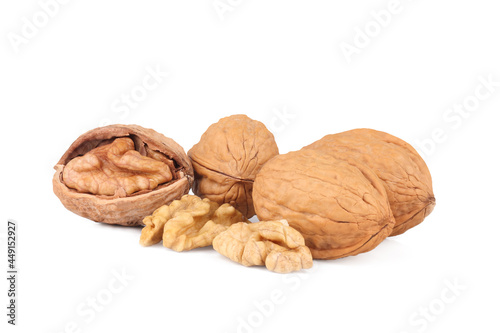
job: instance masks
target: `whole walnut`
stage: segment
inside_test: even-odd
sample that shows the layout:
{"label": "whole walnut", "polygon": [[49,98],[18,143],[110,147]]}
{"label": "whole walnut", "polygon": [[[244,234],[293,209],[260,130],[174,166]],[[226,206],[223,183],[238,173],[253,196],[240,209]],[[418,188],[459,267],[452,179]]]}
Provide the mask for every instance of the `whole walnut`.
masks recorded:
{"label": "whole walnut", "polygon": [[435,198],[433,192],[431,174],[423,159],[411,145],[402,140],[387,133],[370,129],[356,129],[327,136],[303,148],[317,150],[344,160],[354,160],[371,168],[383,182],[395,220],[395,226],[392,232],[391,236],[399,235],[422,222],[432,211],[435,205]]}
{"label": "whole walnut", "polygon": [[290,225],[304,236],[306,246],[310,248],[313,258],[322,259],[332,259],[355,255],[373,249],[392,232],[394,221],[389,205],[387,195],[382,182],[372,170],[363,164],[351,163],[312,149],[296,151],[277,156],[264,165],[257,175],[254,184],[253,197],[255,210],[260,220],[273,220],[286,219]]}
{"label": "whole walnut", "polygon": [[194,193],[203,198],[207,198],[220,204],[227,203],[233,206],[245,216],[249,218],[255,215],[252,198],[252,190],[255,177],[260,168],[270,159],[279,153],[273,134],[261,122],[251,119],[245,115],[233,115],[221,119],[216,123],[211,125],[203,135],[198,143],[194,145],[188,153],[193,165],[195,178],[193,188]]}
{"label": "whole walnut", "polygon": [[178,199],[188,192],[193,181],[193,170],[189,159],[181,146],[171,139],[151,129],[147,129],[137,125],[110,125],[91,130],[78,137],[64,154],[54,168],[53,187],[54,192],[68,210],[94,221],[128,226],[141,225],[144,217],[151,214],[158,207]]}

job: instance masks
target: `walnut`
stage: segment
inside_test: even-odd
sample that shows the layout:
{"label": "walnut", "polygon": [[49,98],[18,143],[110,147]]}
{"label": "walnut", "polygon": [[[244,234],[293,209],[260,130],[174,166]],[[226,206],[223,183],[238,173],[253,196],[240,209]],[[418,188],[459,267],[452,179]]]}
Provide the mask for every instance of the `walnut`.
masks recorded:
{"label": "walnut", "polygon": [[94,129],[82,135],[73,143],[55,166],[56,172],[53,178],[53,190],[65,207],[74,213],[98,222],[126,225],[141,225],[143,217],[152,213],[155,208],[179,198],[189,190],[193,180],[193,170],[189,159],[182,148],[174,141],[151,129],[146,129],[136,125],[111,125]]}
{"label": "walnut", "polygon": [[399,235],[422,222],[432,211],[435,205],[435,198],[433,192],[431,175],[424,161],[413,147],[404,141],[387,133],[369,129],[356,129],[345,132],[326,136],[310,145],[303,148],[317,150],[344,160],[354,160],[358,163],[363,163],[372,169],[382,181],[388,196],[391,209],[395,219],[395,226],[390,236]]}
{"label": "walnut", "polygon": [[301,150],[277,156],[263,166],[255,179],[253,195],[255,211],[260,220],[269,220],[286,219],[290,225],[302,234],[314,258],[323,259],[333,259],[357,254],[368,251],[374,248],[391,233],[394,223],[387,196],[382,182],[372,170],[363,164],[350,163],[315,150]]}
{"label": "walnut", "polygon": [[128,138],[117,138],[111,143],[93,149],[84,155],[73,159],[64,167],[62,179],[69,188],[75,189],[79,192],[120,197],[125,197],[142,190],[153,190],[163,183],[172,180],[172,173],[168,165],[151,157],[141,155],[139,152],[134,150],[134,143],[132,139]]}
{"label": "walnut", "polygon": [[232,225],[225,231],[219,234],[213,241],[213,246],[215,250],[232,260],[246,266],[263,265],[268,269],[274,272],[283,273],[287,273],[303,269],[311,268],[313,263],[310,250],[305,246],[304,239],[300,233],[289,226],[286,220],[280,220],[278,221],[263,221],[249,224],[245,223],[237,223]]}
{"label": "walnut", "polygon": [[252,198],[252,189],[255,176],[262,166],[266,162],[279,153],[273,135],[261,122],[253,120],[244,115],[235,115],[221,119],[210,127],[202,136],[199,142],[187,152],[192,161],[195,172],[195,181],[193,187],[193,192],[200,197],[207,198],[220,204],[229,203],[249,218],[255,214]]}
{"label": "walnut", "polygon": [[232,224],[238,222],[247,222],[248,220],[238,211],[227,203],[220,206],[216,203],[207,199],[202,199],[193,195],[185,195],[179,200],[175,200],[169,206],[165,205],[159,208],[150,216],[145,217],[143,221],[145,225],[141,233],[140,244],[144,246],[149,246],[158,243],[163,239],[163,245],[178,252],[211,245],[214,238],[221,232],[225,230]]}

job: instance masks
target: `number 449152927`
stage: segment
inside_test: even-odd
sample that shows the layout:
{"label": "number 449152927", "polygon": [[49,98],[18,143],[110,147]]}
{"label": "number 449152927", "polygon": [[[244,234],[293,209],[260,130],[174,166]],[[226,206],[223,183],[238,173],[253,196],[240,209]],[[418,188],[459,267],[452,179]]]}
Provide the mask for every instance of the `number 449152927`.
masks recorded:
{"label": "number 449152927", "polygon": [[15,240],[16,232],[16,226],[15,222],[11,221],[8,221],[8,240],[7,238],[8,246],[8,261],[9,269],[13,270],[15,269],[16,245],[16,238]]}

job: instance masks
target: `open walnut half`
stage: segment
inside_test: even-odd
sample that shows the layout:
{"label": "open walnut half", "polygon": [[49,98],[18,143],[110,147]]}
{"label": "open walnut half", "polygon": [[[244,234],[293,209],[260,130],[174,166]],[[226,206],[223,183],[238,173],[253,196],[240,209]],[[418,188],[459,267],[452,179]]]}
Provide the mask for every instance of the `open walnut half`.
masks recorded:
{"label": "open walnut half", "polygon": [[55,166],[56,172],[53,178],[54,192],[66,208],[77,214],[98,222],[126,225],[141,225],[144,217],[151,214],[158,207],[178,199],[189,191],[193,180],[193,170],[189,159],[182,148],[174,141],[151,129],[143,128],[137,125],[111,125],[92,130],[82,135],[73,143]]}

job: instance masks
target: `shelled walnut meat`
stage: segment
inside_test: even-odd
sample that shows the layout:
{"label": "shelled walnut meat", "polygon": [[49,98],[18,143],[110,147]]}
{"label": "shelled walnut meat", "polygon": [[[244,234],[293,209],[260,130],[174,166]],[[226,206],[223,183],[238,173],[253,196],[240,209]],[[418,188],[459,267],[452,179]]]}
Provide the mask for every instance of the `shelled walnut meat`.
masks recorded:
{"label": "shelled walnut meat", "polygon": [[245,115],[234,115],[220,119],[217,123],[210,126],[202,136],[199,142],[188,151],[188,155],[191,159],[195,173],[195,181],[193,187],[193,192],[203,198],[207,198],[220,204],[229,203],[249,218],[255,215],[252,198],[252,189],[255,176],[262,166],[270,159],[279,153],[273,134],[261,122],[251,119]]}
{"label": "shelled walnut meat", "polygon": [[311,251],[313,258],[324,259],[333,259],[350,256],[369,251],[374,248],[392,232],[394,221],[385,189],[382,182],[372,170],[363,164],[350,163],[315,150],[301,150],[277,156],[265,164],[257,175],[254,185],[253,197],[256,213],[260,220],[275,220],[286,219],[290,225],[304,236],[305,243]]}
{"label": "shelled walnut meat", "polygon": [[435,205],[435,198],[433,192],[431,175],[423,159],[413,147],[404,141],[387,133],[370,129],[357,129],[326,136],[302,149],[316,150],[340,159],[362,163],[371,168],[383,182],[395,220],[395,226],[390,236],[399,235],[422,222],[432,211]]}
{"label": "shelled walnut meat", "polygon": [[55,166],[56,172],[53,178],[53,190],[65,207],[74,213],[98,222],[133,226],[141,224],[144,217],[163,204],[167,204],[187,193],[193,181],[193,170],[189,159],[182,148],[174,141],[153,130],[134,125],[110,125],[91,130],[79,137],[68,149]]}
{"label": "shelled walnut meat", "polygon": [[231,225],[238,222],[249,222],[238,210],[228,204],[220,205],[206,198],[202,199],[194,195],[185,195],[179,200],[174,200],[171,204],[162,206],[155,210],[152,215],[145,217],[143,222],[145,226],[142,230],[140,240],[140,244],[144,246],[150,246],[162,241],[164,246],[179,252],[201,247],[210,246],[214,238],[220,233],[225,230]]}
{"label": "shelled walnut meat", "polygon": [[213,241],[213,246],[215,250],[232,260],[245,266],[264,265],[271,271],[281,273],[287,273],[303,269],[311,268],[313,264],[311,252],[305,245],[303,236],[297,231],[289,226],[286,220],[279,220],[277,221],[264,221],[253,223],[237,223],[230,226],[227,230],[220,233]]}

